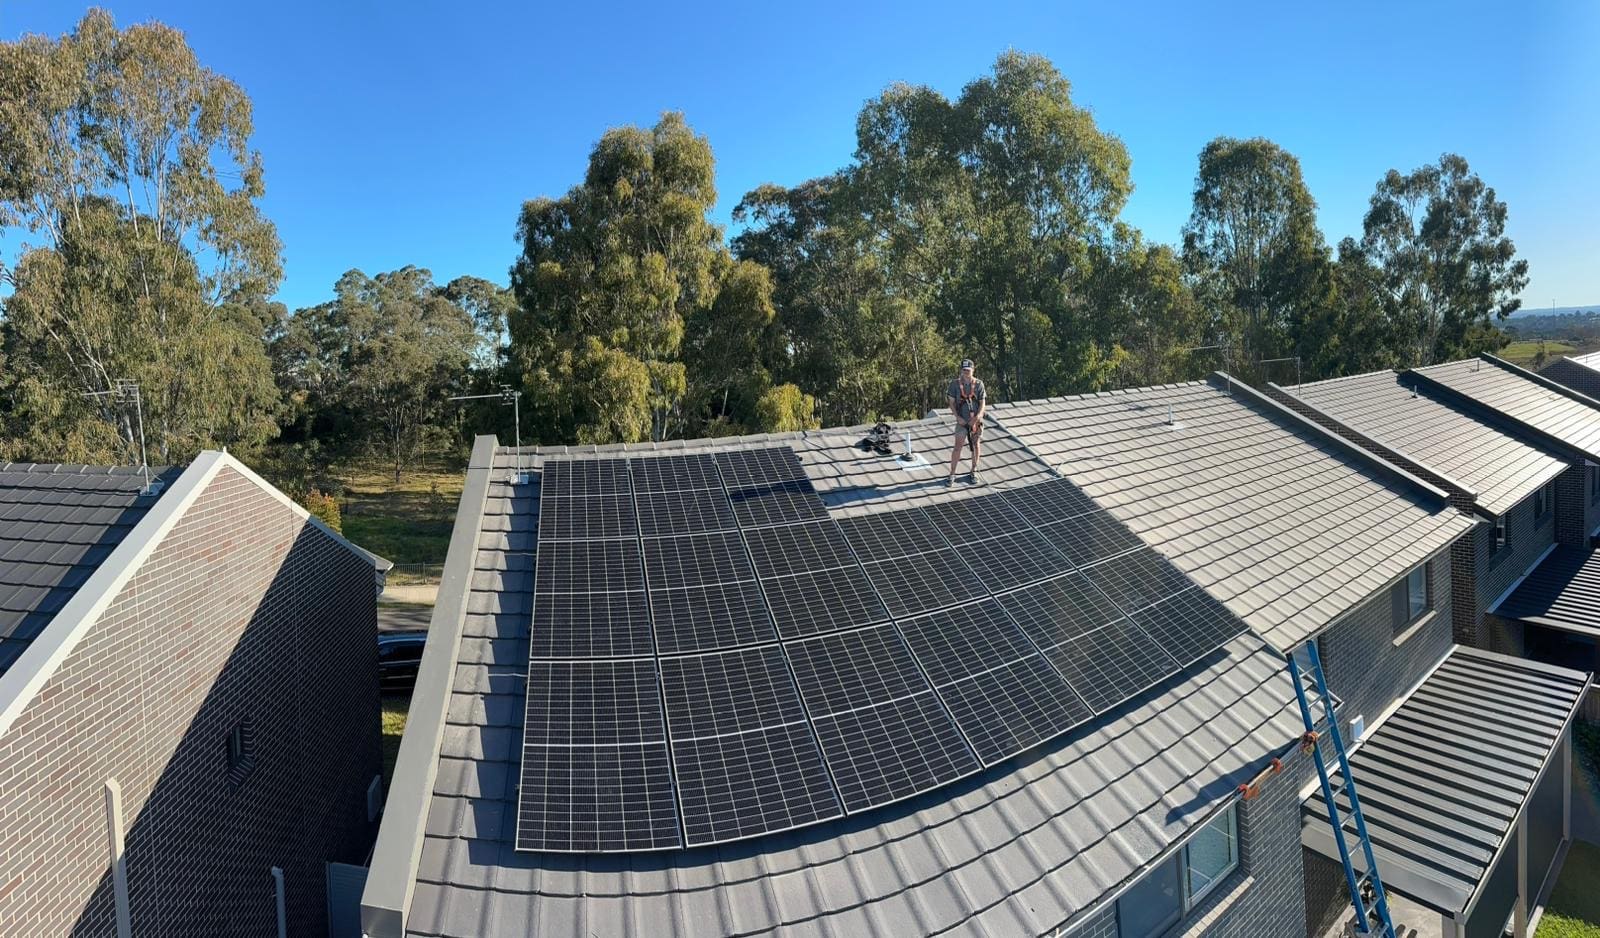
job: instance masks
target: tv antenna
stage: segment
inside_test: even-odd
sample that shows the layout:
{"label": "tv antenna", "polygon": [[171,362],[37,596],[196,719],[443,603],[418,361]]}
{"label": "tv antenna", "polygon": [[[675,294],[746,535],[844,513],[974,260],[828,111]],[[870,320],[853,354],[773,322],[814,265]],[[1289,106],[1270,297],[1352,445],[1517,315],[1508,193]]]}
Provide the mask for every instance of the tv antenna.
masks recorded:
{"label": "tv antenna", "polygon": [[456,401],[499,399],[502,405],[509,405],[513,408],[514,420],[514,444],[516,451],[515,464],[511,474],[511,482],[514,484],[520,481],[522,473],[522,455],[520,441],[520,398],[523,392],[508,385],[501,385],[497,392],[481,394],[452,396],[447,400]]}
{"label": "tv antenna", "polygon": [[145,483],[140,493],[145,496],[161,492],[162,484],[152,481],[149,471],[142,414],[142,400],[139,385],[130,378],[117,378],[111,388],[100,391],[84,392],[83,396],[91,398],[108,398],[115,404],[132,404],[135,410],[140,466]]}

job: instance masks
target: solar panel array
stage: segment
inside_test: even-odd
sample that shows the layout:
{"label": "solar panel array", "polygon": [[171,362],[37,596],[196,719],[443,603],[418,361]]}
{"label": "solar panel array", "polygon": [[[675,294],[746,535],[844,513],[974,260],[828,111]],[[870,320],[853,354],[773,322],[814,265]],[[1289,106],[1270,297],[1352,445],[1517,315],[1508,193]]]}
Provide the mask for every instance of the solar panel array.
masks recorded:
{"label": "solar panel array", "polygon": [[833,520],[791,449],[772,447],[711,453],[547,460],[543,469],[517,847],[524,850],[599,852],[701,846],[775,832],[875,808],[946,784],[1016,755],[1126,702],[1241,633],[1245,626],[1064,479],[849,519]]}

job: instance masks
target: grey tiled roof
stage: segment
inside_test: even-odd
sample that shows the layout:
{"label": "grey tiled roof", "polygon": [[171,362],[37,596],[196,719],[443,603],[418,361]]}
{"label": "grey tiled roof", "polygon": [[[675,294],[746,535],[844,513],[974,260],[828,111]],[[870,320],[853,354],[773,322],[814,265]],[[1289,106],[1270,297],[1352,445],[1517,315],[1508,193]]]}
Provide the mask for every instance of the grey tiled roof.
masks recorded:
{"label": "grey tiled roof", "polygon": [[1538,446],[1504,424],[1465,407],[1427,387],[1410,388],[1395,371],[1384,371],[1308,384],[1289,391],[1342,423],[1476,490],[1477,503],[1492,514],[1503,513],[1563,471],[1568,465],[1559,455]]}
{"label": "grey tiled roof", "polygon": [[[1541,770],[1566,771],[1564,766],[1549,763],[1589,683],[1589,674],[1459,646],[1388,718],[1372,730],[1350,759],[1363,814],[1384,886],[1458,919],[1488,872],[1492,859],[1511,834],[1514,821],[1534,792]],[[1305,803],[1301,842],[1331,859],[1339,858],[1322,795],[1318,792]],[[1349,819],[1347,797],[1336,795],[1343,817]],[[1532,871],[1537,882],[1544,875],[1541,869]]]}
{"label": "grey tiled roof", "polygon": [[1470,359],[1413,369],[1405,374],[1415,374],[1465,398],[1563,442],[1600,462],[1600,405],[1579,393],[1488,355],[1478,359]]}
{"label": "grey tiled roof", "polygon": [[[0,672],[4,672],[160,496],[140,496],[145,480],[139,469],[37,464],[0,463]],[[179,469],[152,470],[152,477],[170,482]]]}
{"label": "grey tiled roof", "polygon": [[1517,619],[1600,638],[1600,551],[1558,545],[1492,612],[1506,619]]}
{"label": "grey tiled roof", "polygon": [[[1244,634],[1175,679],[1047,746],[961,783],[859,816],[725,846],[632,855],[566,855],[515,851],[516,793],[524,703],[537,484],[511,485],[501,477],[490,486],[407,931],[416,936],[688,936],[765,934],[834,935],[955,933],[1003,936],[1043,933],[1095,906],[1203,820],[1298,734],[1291,690],[1281,660],[1254,635]],[[502,449],[496,466],[509,467],[511,455]],[[880,472],[860,467],[841,476]]]}
{"label": "grey tiled roof", "polygon": [[1451,543],[1475,523],[1438,498],[1384,476],[1350,445],[1273,405],[1264,404],[1245,392],[1199,382],[994,406],[991,411],[999,422],[1278,648],[1292,648]]}

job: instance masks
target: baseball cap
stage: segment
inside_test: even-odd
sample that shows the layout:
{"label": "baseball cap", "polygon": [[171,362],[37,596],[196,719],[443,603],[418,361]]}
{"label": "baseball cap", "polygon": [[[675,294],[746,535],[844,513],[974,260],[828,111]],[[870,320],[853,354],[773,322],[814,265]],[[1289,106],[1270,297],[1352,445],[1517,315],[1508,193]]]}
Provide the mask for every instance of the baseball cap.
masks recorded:
{"label": "baseball cap", "polygon": [[970,370],[974,368],[974,362],[970,358],[961,360],[960,367],[961,370]]}

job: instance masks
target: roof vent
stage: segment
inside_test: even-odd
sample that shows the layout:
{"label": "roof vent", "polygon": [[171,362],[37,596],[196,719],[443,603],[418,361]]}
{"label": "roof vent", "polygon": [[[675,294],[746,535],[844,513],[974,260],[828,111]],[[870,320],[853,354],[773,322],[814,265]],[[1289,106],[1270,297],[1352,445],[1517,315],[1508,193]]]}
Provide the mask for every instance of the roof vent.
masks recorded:
{"label": "roof vent", "polygon": [[1175,429],[1183,428],[1184,424],[1176,420],[1173,407],[1169,402],[1167,409],[1167,416],[1165,421],[1165,425],[1170,428]]}

